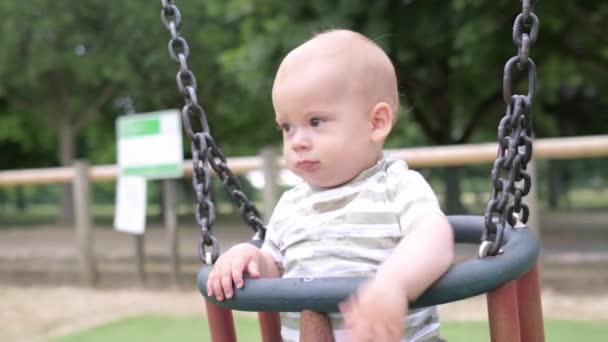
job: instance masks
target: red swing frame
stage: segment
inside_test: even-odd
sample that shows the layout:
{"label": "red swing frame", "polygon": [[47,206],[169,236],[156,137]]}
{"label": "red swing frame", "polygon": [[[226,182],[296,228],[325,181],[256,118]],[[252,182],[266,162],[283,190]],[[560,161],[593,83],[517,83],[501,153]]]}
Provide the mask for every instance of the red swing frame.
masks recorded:
{"label": "red swing frame", "polygon": [[[536,263],[529,271],[517,279],[508,282],[486,294],[491,342],[545,342],[541,298],[539,272],[539,267]],[[237,342],[232,310],[223,307],[204,299],[208,318],[208,322],[212,341],[217,342]],[[280,327],[280,321],[278,313],[272,312],[260,312],[258,315],[261,335],[264,342],[281,342]]]}

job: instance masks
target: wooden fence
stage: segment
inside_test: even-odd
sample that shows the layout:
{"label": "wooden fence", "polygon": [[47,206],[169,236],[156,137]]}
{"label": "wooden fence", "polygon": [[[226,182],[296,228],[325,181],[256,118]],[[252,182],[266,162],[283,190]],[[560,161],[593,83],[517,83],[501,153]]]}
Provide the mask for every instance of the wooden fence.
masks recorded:
{"label": "wooden fence", "polygon": [[[423,147],[385,150],[388,154],[396,158],[407,160],[408,164],[413,168],[424,167],[438,167],[490,163],[496,158],[497,148],[497,143],[453,145],[431,147]],[[534,144],[534,159],[565,159],[588,158],[608,156],[608,135],[598,135],[580,137],[535,139]],[[49,184],[72,183],[75,172],[73,167],[57,167],[55,168],[46,168],[0,171],[0,186],[11,186],[23,184]],[[263,168],[264,158],[260,156],[252,156],[250,157],[235,157],[227,158],[228,164],[235,174],[242,174]],[[100,165],[89,167],[89,178],[93,181],[111,181],[116,179],[118,175],[118,169],[116,165]],[[184,162],[185,176],[192,176],[192,164],[189,160]],[[280,159],[278,163],[281,168],[285,165]]]}
{"label": "wooden fence", "polygon": [[[117,165],[106,165],[90,166],[84,161],[76,161],[72,167],[64,167],[0,171],[0,187],[34,184],[73,184],[75,205],[75,232],[77,239],[81,278],[85,284],[94,285],[97,279],[93,245],[92,222],[90,212],[91,197],[90,192],[90,182],[113,181],[119,176]],[[395,158],[406,160],[411,167],[439,167],[490,163],[495,160],[497,152],[497,143],[473,144],[386,150],[387,154]],[[608,156],[608,135],[561,138],[536,139],[534,143],[534,159],[560,159],[593,158]],[[269,213],[276,202],[278,193],[276,180],[279,168],[285,167],[283,161],[270,149],[266,149],[257,157],[237,157],[227,158],[228,164],[235,174],[242,174],[255,170],[263,170],[265,178],[264,201],[264,212]],[[165,224],[168,231],[172,280],[176,283],[178,275],[177,245],[175,211],[175,202],[170,181],[166,181],[163,185],[164,192],[170,195],[164,200]],[[184,161],[185,177],[192,176],[192,161]],[[527,197],[532,211],[537,207],[534,192]],[[143,266],[141,254],[138,258],[138,272],[143,279]],[[139,256],[141,240],[136,241]]]}

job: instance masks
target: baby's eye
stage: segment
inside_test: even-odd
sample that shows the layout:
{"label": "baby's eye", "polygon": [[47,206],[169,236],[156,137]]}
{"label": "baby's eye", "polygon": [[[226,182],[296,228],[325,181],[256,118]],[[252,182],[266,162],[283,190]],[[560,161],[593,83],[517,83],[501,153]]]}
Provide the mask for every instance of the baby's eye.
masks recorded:
{"label": "baby's eye", "polygon": [[319,118],[312,118],[310,121],[310,125],[313,127],[318,127],[323,121],[323,119]]}
{"label": "baby's eye", "polygon": [[279,124],[280,128],[283,132],[287,132],[286,133],[290,131],[291,126],[288,124]]}

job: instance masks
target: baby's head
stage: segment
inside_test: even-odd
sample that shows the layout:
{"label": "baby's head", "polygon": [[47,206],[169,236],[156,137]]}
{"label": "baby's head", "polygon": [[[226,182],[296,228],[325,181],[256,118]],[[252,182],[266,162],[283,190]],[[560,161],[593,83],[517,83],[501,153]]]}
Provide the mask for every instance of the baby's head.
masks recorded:
{"label": "baby's head", "polygon": [[311,185],[319,187],[334,187],[350,181],[363,171],[373,166],[380,159],[383,144],[396,118],[399,104],[396,75],[391,61],[381,48],[368,38],[358,33],[346,30],[332,30],[317,35],[290,52],[281,63],[276,75],[272,91],[272,99],[277,123],[283,131],[283,153],[288,168]]}

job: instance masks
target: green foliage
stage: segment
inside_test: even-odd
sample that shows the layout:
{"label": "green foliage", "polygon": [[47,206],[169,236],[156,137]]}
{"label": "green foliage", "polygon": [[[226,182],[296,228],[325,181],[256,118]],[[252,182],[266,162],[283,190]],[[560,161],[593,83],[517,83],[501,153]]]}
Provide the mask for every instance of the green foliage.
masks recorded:
{"label": "green foliage", "polygon": [[[226,155],[255,155],[263,146],[280,144],[280,137],[275,129],[270,94],[274,73],[283,55],[315,33],[330,28],[349,28],[366,34],[384,48],[395,63],[403,105],[398,122],[386,144],[390,148],[486,141],[495,141],[497,124],[505,109],[501,87],[504,62],[518,52],[512,41],[513,20],[521,11],[520,3],[506,0],[437,0],[419,1],[387,0],[366,2],[347,0],[279,1],[229,0],[177,1],[183,17],[181,32],[189,43],[191,53],[188,63],[197,76],[198,98],[207,113],[212,133]],[[85,157],[95,164],[116,162],[114,119],[130,109],[139,112],[181,107],[184,103],[175,86],[176,65],[169,57],[167,49],[169,34],[159,20],[160,4],[142,0],[115,2],[88,0],[73,2],[59,1],[25,0],[1,2],[0,55],[0,170],[66,164],[74,157]],[[538,41],[531,48],[531,57],[538,66],[538,93],[534,104],[533,119],[537,137],[598,134],[608,131],[608,94],[602,90],[608,88],[608,41],[604,26],[608,19],[608,4],[600,0],[580,2],[557,0],[550,3],[538,2],[536,10],[541,23]],[[527,92],[526,73],[514,71],[514,88],[519,92]],[[183,139],[187,159],[190,155],[189,139]]]}
{"label": "green foliage", "polygon": [[[189,64],[198,79],[199,99],[208,114],[213,133],[227,155],[256,153],[262,146],[279,143],[279,136],[274,129],[270,92],[274,72],[284,54],[319,30],[338,27],[350,28],[367,34],[385,49],[396,64],[405,111],[389,142],[390,147],[493,140],[498,119],[504,109],[500,83],[503,63],[517,51],[511,40],[512,21],[520,11],[519,4],[511,1],[407,1],[389,0],[369,2],[319,0],[304,2],[234,0],[178,1],[183,17],[182,32],[192,49]],[[15,167],[56,163],[58,128],[68,122],[74,131],[77,156],[85,156],[97,163],[111,163],[115,161],[114,118],[126,110],[117,100],[129,98],[136,112],[181,107],[183,103],[175,87],[176,66],[169,58],[166,46],[170,36],[159,20],[160,5],[141,0],[118,3],[88,0],[73,2],[29,1],[0,3],[4,19],[0,29],[0,141],[10,141],[23,146],[16,149],[10,144],[0,144],[0,148]],[[578,135],[605,132],[607,95],[599,90],[606,88],[608,47],[602,24],[608,18],[608,5],[598,0],[583,3],[560,0],[550,4],[538,3],[537,13],[541,21],[539,40],[532,48],[531,56],[539,66],[539,91],[534,114],[538,136]],[[49,150],[41,159],[39,149]],[[515,77],[524,82],[524,74]]]}
{"label": "green foliage", "polygon": [[[222,53],[220,60],[223,71],[246,92],[239,102],[249,107],[248,99],[254,97],[267,99],[274,72],[282,56],[313,33],[327,28],[342,27],[358,30],[373,38],[389,53],[396,65],[403,95],[402,101],[410,111],[408,119],[401,120],[391,137],[390,146],[418,144],[442,144],[494,140],[499,115],[504,109],[501,90],[501,75],[505,61],[517,52],[511,38],[513,19],[522,10],[511,1],[451,1],[451,6],[444,1],[377,1],[372,4],[352,1],[318,1],[299,3],[272,2],[256,3],[235,0],[209,4],[211,15],[239,30],[239,43]],[[596,0],[583,5],[559,0],[546,8],[541,2],[537,11],[542,23],[539,41],[532,49],[532,56],[539,66],[540,82],[535,114],[540,136],[565,135],[558,121],[563,119],[554,115],[552,105],[560,97],[559,90],[566,86],[574,87],[591,86],[592,97],[606,97],[596,92],[606,81],[605,39],[596,32],[601,32],[600,21],[608,16],[606,5]],[[590,134],[606,124],[582,126],[575,134]],[[603,101],[595,99],[589,108],[599,118]],[[271,112],[268,100],[257,103],[264,113]],[[584,26],[597,34],[586,34],[579,24],[588,16]],[[565,34],[569,37],[564,48],[556,49]],[[526,74],[517,74],[514,79],[524,82]],[[602,49],[592,48],[591,42],[600,43]],[[583,34],[585,39],[575,39]],[[409,130],[403,126],[415,126]]]}

